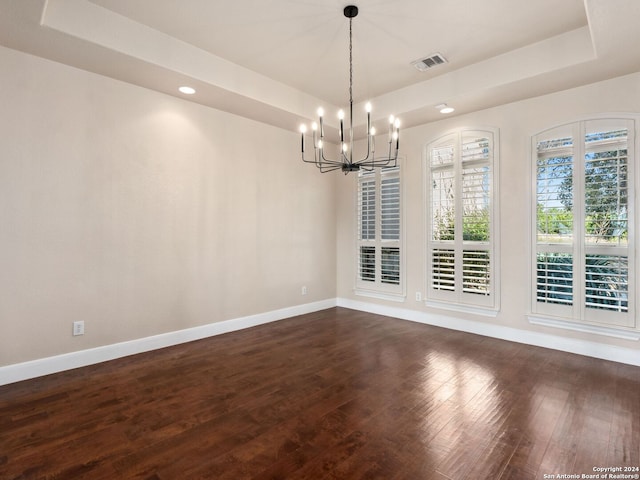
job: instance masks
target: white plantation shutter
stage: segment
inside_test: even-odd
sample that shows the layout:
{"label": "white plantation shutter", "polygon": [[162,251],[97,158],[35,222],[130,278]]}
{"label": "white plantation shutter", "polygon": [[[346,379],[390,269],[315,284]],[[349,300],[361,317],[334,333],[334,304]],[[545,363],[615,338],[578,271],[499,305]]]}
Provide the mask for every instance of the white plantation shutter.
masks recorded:
{"label": "white plantation shutter", "polygon": [[400,249],[396,247],[381,247],[381,281],[383,284],[398,285],[400,284]]}
{"label": "white plantation shutter", "polygon": [[375,249],[376,227],[376,185],[375,178],[367,177],[358,182],[358,236],[359,244],[358,271],[359,279],[364,282],[375,282],[375,268],[376,260]]}
{"label": "white plantation shutter", "polygon": [[633,185],[630,159],[633,152],[635,126],[631,119],[604,119],[581,122],[546,131],[534,137],[536,176],[534,292],[532,306],[533,313],[546,314],[571,320],[627,327],[635,326],[632,297],[634,276],[630,274],[633,264],[633,209],[628,200],[633,197]]}
{"label": "white plantation shutter", "polygon": [[463,250],[462,275],[462,284],[463,292],[482,295],[489,295],[491,291],[490,255],[488,251],[484,250]]}
{"label": "white plantation shutter", "polygon": [[628,198],[632,198],[632,185],[629,174],[629,150],[633,151],[633,139],[634,127],[631,121],[585,121],[583,137],[584,147],[582,172],[584,177],[578,179],[582,188],[583,214],[579,247],[585,249],[581,262],[583,267],[580,303],[583,317],[587,321],[628,326],[635,326],[635,318],[629,314],[630,307],[629,296],[629,267],[632,251],[630,247],[629,210]]}
{"label": "white plantation shutter", "polygon": [[585,307],[618,312],[628,312],[628,256],[600,255],[593,255],[587,254],[585,264]]}
{"label": "white plantation shutter", "polygon": [[359,254],[359,277],[361,281],[374,283],[376,278],[375,275],[375,267],[376,263],[375,246],[362,246],[361,244]]}
{"label": "white plantation shutter", "polygon": [[489,195],[490,193],[489,188],[491,179],[490,170],[487,164],[482,166],[468,167],[462,169],[462,202],[463,230],[464,240],[471,240],[487,242],[490,238],[489,217],[490,200]]}
{"label": "white plantation shutter", "polygon": [[536,298],[537,302],[557,305],[573,305],[573,258],[571,254],[546,252],[539,252],[536,256]]}
{"label": "white plantation shutter", "polygon": [[[587,225],[585,230],[586,242],[590,244],[601,243],[612,245],[627,245],[628,223],[627,217],[628,207],[627,201],[628,193],[627,152],[626,146],[627,140],[627,130],[612,132],[606,132],[607,139],[593,139],[594,135],[587,136],[584,173],[585,177],[584,181],[585,185],[589,185],[594,193],[590,194],[589,189],[585,189],[585,212],[596,212],[595,225]],[[601,211],[603,205],[607,205],[606,212]]]}
{"label": "white plantation shutter", "polygon": [[358,182],[358,272],[356,280],[356,288],[384,294],[402,295],[402,216],[400,167],[394,167],[359,173]]}
{"label": "white plantation shutter", "polygon": [[401,223],[400,184],[399,170],[397,168],[380,171],[380,195],[381,239],[382,243],[381,250],[381,282],[384,284],[395,285],[400,285],[400,247],[399,249]]}
{"label": "white plantation shutter", "polygon": [[495,256],[496,244],[493,240],[496,218],[494,173],[497,164],[495,142],[497,131],[474,131],[466,130],[449,134],[430,144],[427,148],[428,178],[426,182],[429,188],[428,282],[427,298],[438,301],[496,309],[498,305],[495,272],[496,265]]}
{"label": "white plantation shutter", "polygon": [[434,249],[432,251],[431,266],[431,287],[436,290],[450,291],[451,292],[455,291],[455,255],[454,250],[444,249]]}
{"label": "white plantation shutter", "polygon": [[385,172],[382,176],[381,185],[381,232],[382,240],[400,240],[400,179],[396,172],[390,173]]}
{"label": "white plantation shutter", "polygon": [[562,315],[564,310],[571,309],[574,303],[573,246],[574,231],[573,186],[572,180],[574,175],[574,132],[561,127],[537,142],[536,147],[537,154],[536,163],[536,277],[535,281],[536,301],[542,306],[538,309],[554,315]]}
{"label": "white plantation shutter", "polygon": [[438,142],[440,144],[434,144],[431,148],[429,159],[429,163],[432,168],[448,165],[453,166],[456,157],[455,148],[455,136],[451,135]]}
{"label": "white plantation shutter", "polygon": [[431,188],[430,204],[432,208],[431,223],[431,239],[434,241],[454,240],[455,232],[455,173],[452,165],[443,168],[433,169],[430,182]]}
{"label": "white plantation shutter", "polygon": [[368,178],[364,181],[359,182],[358,187],[358,220],[359,240],[375,240],[376,230],[375,226],[376,222],[376,192],[375,179]]}

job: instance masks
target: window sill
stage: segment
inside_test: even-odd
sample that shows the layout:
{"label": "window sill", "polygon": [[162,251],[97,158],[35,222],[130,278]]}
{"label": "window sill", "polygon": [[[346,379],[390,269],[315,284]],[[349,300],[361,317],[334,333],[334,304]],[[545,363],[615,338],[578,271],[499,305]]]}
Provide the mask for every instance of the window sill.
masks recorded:
{"label": "window sill", "polygon": [[368,290],[358,288],[353,292],[357,295],[362,296],[384,300],[397,302],[402,303],[405,301],[406,297],[405,293],[395,293],[383,292]]}
{"label": "window sill", "polygon": [[530,324],[575,331],[616,338],[636,341],[640,340],[640,331],[635,331],[619,328],[601,326],[575,322],[551,317],[539,316],[532,314],[526,315]]}
{"label": "window sill", "polygon": [[428,307],[457,312],[467,313],[489,317],[497,317],[499,309],[488,308],[479,306],[473,306],[460,304],[448,303],[431,300],[427,300],[424,304]]}

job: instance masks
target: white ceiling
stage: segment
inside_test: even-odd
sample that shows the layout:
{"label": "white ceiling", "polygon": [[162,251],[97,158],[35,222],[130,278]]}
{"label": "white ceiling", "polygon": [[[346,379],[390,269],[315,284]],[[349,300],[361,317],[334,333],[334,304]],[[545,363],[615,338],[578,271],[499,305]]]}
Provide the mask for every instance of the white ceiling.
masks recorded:
{"label": "white ceiling", "polygon": [[[335,104],[348,101],[348,20],[342,12],[346,0],[252,0],[235,2],[202,0],[91,0],[92,2],[249,69]],[[586,25],[587,21],[582,0],[511,0],[497,1],[359,0],[359,15],[353,21],[357,87],[355,101],[377,96],[423,80],[434,74],[422,74],[410,66],[409,62],[440,51],[451,63],[440,70],[440,74]]]}
{"label": "white ceiling", "polygon": [[[311,118],[320,104],[329,112],[348,103],[348,21],[342,14],[346,1],[327,0],[0,0],[0,44],[179,97],[176,87],[188,83],[199,91],[189,100],[294,130],[300,120]],[[458,114],[572,87],[640,70],[640,30],[634,26],[640,16],[640,0],[353,0],[361,11],[353,21],[354,102],[373,101],[375,120],[396,112],[406,127],[440,118],[434,106],[442,102],[454,106]],[[409,63],[438,51],[450,62],[426,72],[418,72]]]}

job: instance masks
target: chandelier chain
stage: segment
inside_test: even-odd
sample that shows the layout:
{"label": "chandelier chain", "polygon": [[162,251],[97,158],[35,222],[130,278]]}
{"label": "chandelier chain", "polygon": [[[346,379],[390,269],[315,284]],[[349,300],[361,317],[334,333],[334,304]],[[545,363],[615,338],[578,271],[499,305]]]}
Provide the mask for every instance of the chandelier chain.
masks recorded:
{"label": "chandelier chain", "polygon": [[349,96],[350,104],[354,103],[353,102],[352,86],[353,82],[353,72],[352,55],[353,51],[352,44],[352,17],[349,20]]}

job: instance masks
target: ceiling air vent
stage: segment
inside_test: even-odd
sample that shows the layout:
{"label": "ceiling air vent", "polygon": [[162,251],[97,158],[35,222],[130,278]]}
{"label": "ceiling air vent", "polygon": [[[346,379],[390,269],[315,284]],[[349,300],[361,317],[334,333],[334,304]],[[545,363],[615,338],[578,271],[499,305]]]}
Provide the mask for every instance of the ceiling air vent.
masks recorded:
{"label": "ceiling air vent", "polygon": [[447,63],[447,61],[440,53],[436,53],[424,58],[413,62],[410,64],[416,67],[420,71],[426,71],[426,70],[442,64]]}

